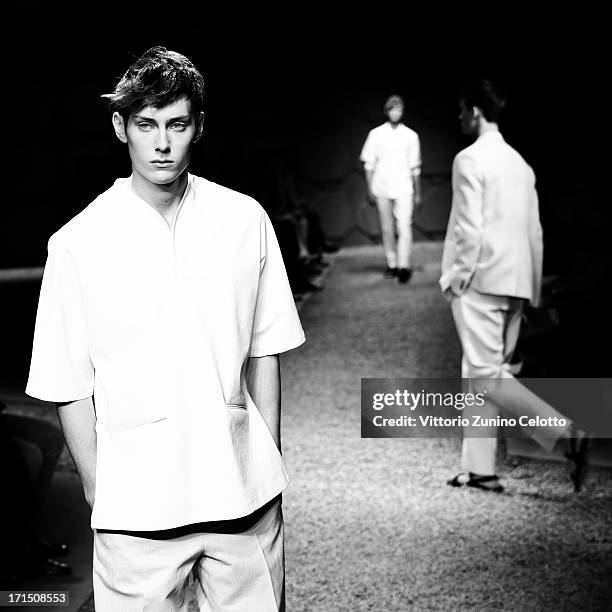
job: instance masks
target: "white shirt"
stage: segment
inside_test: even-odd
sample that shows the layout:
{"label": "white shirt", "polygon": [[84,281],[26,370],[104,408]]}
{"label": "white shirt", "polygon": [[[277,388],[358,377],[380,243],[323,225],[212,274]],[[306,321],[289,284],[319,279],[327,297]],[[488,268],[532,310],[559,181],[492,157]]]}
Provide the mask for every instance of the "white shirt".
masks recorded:
{"label": "white shirt", "polygon": [[442,264],[441,288],[444,292],[455,278],[463,282],[463,291],[470,287],[482,293],[523,298],[536,305],[540,297],[543,245],[534,172],[518,152],[506,143],[499,131],[487,131],[454,158],[452,175],[453,201],[445,241]]}
{"label": "white shirt", "polygon": [[247,515],[281,492],[289,484],[284,464],[265,423],[246,390],[243,370],[248,357],[281,353],[302,344],[304,338],[274,231],[265,212],[252,198],[191,175],[171,229],[161,215],[131,190],[131,179],[121,179],[50,238],[37,316],[27,394],[47,401],[67,402],[94,396],[97,438],[96,495],[91,527],[130,530],[158,530],[204,521],[229,519]]}
{"label": "white shirt", "polygon": [[420,174],[421,161],[420,142],[416,132],[400,122],[395,128],[388,122],[370,131],[363,146],[360,158],[364,163],[365,170],[373,170],[372,185],[373,194],[377,197],[393,199],[413,194],[413,176]]}

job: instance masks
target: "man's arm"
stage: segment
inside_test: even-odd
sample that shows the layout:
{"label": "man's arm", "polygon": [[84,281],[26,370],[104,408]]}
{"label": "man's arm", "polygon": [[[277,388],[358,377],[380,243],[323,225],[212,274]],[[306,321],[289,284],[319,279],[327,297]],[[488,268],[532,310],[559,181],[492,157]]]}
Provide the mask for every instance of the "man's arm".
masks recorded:
{"label": "man's arm", "polygon": [[375,203],[376,199],[372,191],[373,177],[374,172],[373,168],[365,167],[365,173],[367,189],[367,193],[368,199],[371,203]]}
{"label": "man's arm", "polygon": [[414,195],[414,203],[416,207],[420,206],[421,202],[421,188],[420,171],[420,167],[418,172],[412,172]]}
{"label": "man's arm", "polygon": [[247,363],[246,374],[246,384],[250,395],[261,414],[280,452],[281,449],[280,428],[280,362],[278,354],[260,357],[250,357]]}
{"label": "man's arm", "polygon": [[541,289],[543,265],[543,234],[539,212],[539,201],[537,192],[534,184],[531,195],[530,208],[529,212],[530,216],[529,223],[529,242],[531,250],[534,279],[534,297],[532,301],[532,305],[541,305]]}
{"label": "man's arm", "polygon": [[367,192],[367,197],[370,203],[375,203],[376,199],[372,191],[373,181],[373,177],[377,159],[375,140],[372,131],[370,131],[362,148],[360,159],[364,164]]}
{"label": "man's arm", "polygon": [[92,509],[95,498],[96,472],[96,443],[97,443],[95,426],[96,420],[93,398],[88,398],[67,403],[58,403],[57,406],[59,419],[68,449],[74,461],[82,483],[86,500]]}
{"label": "man's arm", "polygon": [[453,228],[449,228],[455,243],[455,256],[450,284],[450,291],[455,295],[459,295],[468,288],[472,278],[480,252],[483,233],[483,187],[476,168],[475,161],[466,156],[456,157],[453,167],[453,207],[455,214],[455,224]]}
{"label": "man's arm", "polygon": [[412,150],[412,155],[411,172],[413,184],[414,204],[416,208],[421,205],[421,182],[420,178],[421,170],[421,149],[420,140],[417,136],[415,145]]}

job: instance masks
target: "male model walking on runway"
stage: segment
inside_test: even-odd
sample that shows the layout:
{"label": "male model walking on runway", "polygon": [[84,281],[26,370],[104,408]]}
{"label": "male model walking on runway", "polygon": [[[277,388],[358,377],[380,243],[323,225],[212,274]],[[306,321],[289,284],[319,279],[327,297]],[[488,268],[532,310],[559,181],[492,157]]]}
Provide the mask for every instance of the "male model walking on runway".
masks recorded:
{"label": "male model walking on runway", "polygon": [[369,200],[376,202],[379,214],[384,249],[387,265],[384,275],[388,278],[397,277],[400,283],[408,282],[411,276],[410,259],[412,244],[412,220],[414,207],[419,205],[421,200],[420,187],[421,158],[420,141],[417,133],[401,122],[404,110],[404,102],[400,96],[392,95],[386,102],[384,108],[388,121],[370,131],[363,146],[360,158],[364,163]]}
{"label": "male model walking on runway", "polygon": [[[549,452],[558,441],[569,442],[570,457],[577,463],[573,478],[578,489],[586,459],[587,439],[575,430],[569,420],[517,381],[510,361],[518,339],[523,305],[527,301],[536,306],[540,298],[543,245],[534,172],[516,150],[506,143],[498,128],[498,119],[505,105],[505,97],[491,82],[479,79],[466,84],[460,96],[460,121],[464,133],[475,135],[477,140],[454,158],[452,173],[453,201],[444,247],[440,285],[449,300],[463,352],[462,375],[474,385],[484,384],[490,392],[486,408],[466,409],[463,414],[470,420],[472,410],[494,422],[500,408],[517,415],[556,419],[567,425],[531,428],[527,433]],[[467,486],[498,492],[503,490],[495,473],[497,426],[465,428],[462,452],[462,472],[448,483],[453,486]],[[504,383],[496,386],[490,382],[505,379]]]}

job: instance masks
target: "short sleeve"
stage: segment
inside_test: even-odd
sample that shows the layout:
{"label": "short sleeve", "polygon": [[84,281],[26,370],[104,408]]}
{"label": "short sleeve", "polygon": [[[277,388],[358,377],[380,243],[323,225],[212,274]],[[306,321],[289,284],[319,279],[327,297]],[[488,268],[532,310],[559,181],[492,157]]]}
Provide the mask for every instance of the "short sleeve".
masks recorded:
{"label": "short sleeve", "polygon": [[375,167],[377,159],[377,155],[376,151],[375,140],[373,136],[372,131],[370,131],[363,146],[360,156],[360,160],[364,162],[364,166],[366,170],[373,170]]}
{"label": "short sleeve", "polygon": [[274,230],[268,216],[264,213],[261,220],[260,239],[260,274],[250,354],[251,358],[277,354],[293,349],[302,344],[305,339],[288,280],[282,256]]}
{"label": "short sleeve", "polygon": [[76,268],[69,252],[52,238],[49,242],[48,255],[44,271],[36,319],[31,362],[26,392],[30,396],[43,400],[55,402],[67,402],[87,398],[93,394],[94,370],[90,357],[87,336],[87,328],[82,295]]}

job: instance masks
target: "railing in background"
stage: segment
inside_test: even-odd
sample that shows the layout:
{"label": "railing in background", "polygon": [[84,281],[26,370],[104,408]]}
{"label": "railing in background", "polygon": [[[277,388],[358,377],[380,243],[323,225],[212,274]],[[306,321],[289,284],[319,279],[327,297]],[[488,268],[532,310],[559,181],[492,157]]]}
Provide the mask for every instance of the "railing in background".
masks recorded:
{"label": "railing in background", "polygon": [[[0,269],[0,286],[6,286],[6,295],[10,295],[12,299],[7,299],[3,304],[3,315],[6,321],[10,321],[7,329],[3,329],[3,349],[5,356],[11,356],[3,361],[3,366],[0,372],[0,398],[6,405],[31,406],[48,408],[52,404],[26,396],[24,392],[32,336],[35,311],[30,312],[24,300],[29,304],[35,304],[37,299],[37,290],[35,286],[31,286],[31,295],[27,284],[39,283],[43,275],[43,267]],[[22,293],[21,288],[28,291],[27,297]],[[13,294],[17,295],[16,302]]]}
{"label": "railing in background", "polygon": [[0,269],[0,284],[5,283],[9,283],[28,282],[37,281],[42,279],[44,267],[34,267],[30,268]]}

